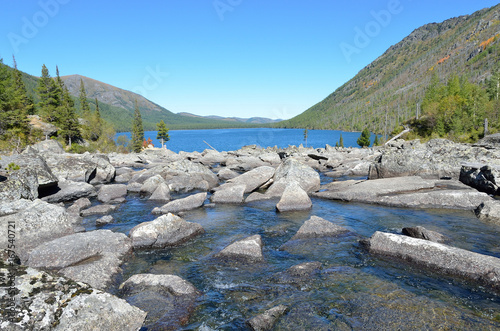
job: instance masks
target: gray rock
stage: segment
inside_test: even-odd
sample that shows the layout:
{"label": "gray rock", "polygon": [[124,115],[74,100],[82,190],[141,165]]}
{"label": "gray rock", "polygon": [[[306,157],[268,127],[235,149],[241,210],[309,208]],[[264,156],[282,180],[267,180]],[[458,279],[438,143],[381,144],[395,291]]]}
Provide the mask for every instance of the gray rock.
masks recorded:
{"label": "gray rock", "polygon": [[7,224],[11,224],[15,225],[16,235],[16,252],[24,264],[30,251],[37,246],[45,242],[74,233],[74,226],[73,219],[69,217],[64,207],[53,205],[37,199],[33,201],[24,200],[20,200],[10,203],[2,203],[0,209],[0,223],[5,225],[0,228],[0,247],[7,247],[8,235],[8,228]]}
{"label": "gray rock", "polygon": [[273,152],[269,152],[267,153],[263,153],[259,155],[259,158],[264,162],[268,163],[273,166],[275,166],[281,164],[281,159],[278,153]]}
{"label": "gray rock", "polygon": [[245,202],[248,203],[259,201],[263,201],[268,200],[277,199],[277,197],[274,197],[270,195],[264,194],[257,192],[252,192],[245,200]]}
{"label": "gray rock", "polygon": [[234,185],[244,185],[245,187],[244,193],[250,193],[254,191],[266,183],[273,178],[275,172],[274,168],[267,166],[261,166],[245,173],[235,178],[228,180],[226,184],[222,185],[220,188],[222,189],[227,186]]}
{"label": "gray rock", "polygon": [[325,191],[314,193],[313,196],[336,200],[370,203],[398,207],[421,208],[444,208],[473,210],[482,202],[492,200],[489,196],[484,193],[479,192],[457,181],[444,181],[425,179],[415,176],[410,177],[401,177],[362,181],[357,181],[353,180],[340,182],[334,182],[324,187]]}
{"label": "gray rock", "polygon": [[173,191],[183,191],[185,192],[197,189],[206,190],[216,187],[218,184],[218,178],[209,168],[201,164],[192,162],[187,160],[180,161],[172,162],[161,168],[159,173],[165,180],[169,186]]}
{"label": "gray rock", "polygon": [[220,169],[217,175],[221,180],[226,180],[234,178],[239,176],[240,175],[236,172],[232,170],[225,167],[221,168],[223,169]]}
{"label": "gray rock", "polygon": [[123,184],[111,184],[102,186],[97,195],[97,199],[101,202],[106,203],[123,202],[124,198],[127,194],[127,186]]}
{"label": "gray rock", "polygon": [[93,287],[100,289],[105,289],[111,282],[114,276],[121,271],[120,266],[123,262],[123,258],[132,251],[131,240],[125,235],[121,233],[115,233],[108,230],[98,230],[90,232],[78,233],[53,240],[40,245],[32,250],[27,261],[27,265],[36,268],[41,268],[57,270],[62,274],[71,279],[87,283]]}
{"label": "gray rock", "polygon": [[263,257],[262,252],[263,244],[260,235],[255,235],[235,242],[231,244],[225,248],[215,255],[216,257],[230,260],[234,260],[248,262],[253,263],[263,261]]}
{"label": "gray rock", "polygon": [[429,230],[421,226],[417,226],[415,227],[407,227],[402,229],[402,233],[407,236],[413,237],[414,238],[427,240],[439,243],[443,243],[448,240],[445,236],[437,232]]}
{"label": "gray rock", "polygon": [[177,213],[194,209],[201,207],[205,202],[207,195],[206,191],[205,193],[200,193],[191,195],[185,198],[179,199],[174,200],[168,203],[161,207],[154,208],[152,212],[154,214],[160,214]]}
{"label": "gray rock", "polygon": [[165,202],[171,201],[170,190],[168,186],[168,185],[164,183],[160,183],[156,189],[153,192],[149,199],[150,200]]}
{"label": "gray rock", "polygon": [[202,226],[196,223],[187,222],[183,219],[170,213],[167,215],[163,215],[150,222],[145,222],[138,225],[131,229],[129,235],[132,240],[132,244],[134,248],[146,248],[144,247],[157,248],[172,247],[177,246],[205,232]]}
{"label": "gray rock", "polygon": [[458,277],[467,280],[476,282],[484,286],[492,288],[496,291],[500,291],[500,259],[445,245],[426,240],[412,238],[407,236],[385,233],[376,231],[369,241],[368,248],[371,253],[378,255],[388,256],[420,266],[428,268],[441,273]]}
{"label": "gray rock", "polygon": [[122,154],[116,153],[112,153],[108,155],[111,164],[116,167],[118,166],[122,167],[123,166],[143,166],[143,165],[148,163],[144,155],[134,153]]}
{"label": "gray rock", "polygon": [[481,220],[484,221],[500,224],[500,202],[496,200],[490,200],[482,203],[481,203],[475,211],[476,216]]}
{"label": "gray rock", "polygon": [[270,280],[283,284],[292,284],[301,285],[310,281],[313,279],[315,274],[317,274],[321,269],[323,265],[319,262],[306,262],[291,267],[285,271],[272,276]]}
{"label": "gray rock", "polygon": [[59,191],[54,194],[52,194],[41,199],[50,203],[54,203],[70,201],[76,200],[80,198],[95,197],[97,194],[95,188],[90,184],[83,182],[74,182],[69,180],[67,181],[60,181],[58,184]]}
{"label": "gray rock", "polygon": [[151,194],[157,189],[160,184],[166,184],[165,180],[159,175],[154,175],[156,176],[151,177],[144,181],[143,185],[141,187],[140,192],[144,194]]}
{"label": "gray rock", "polygon": [[65,152],[62,146],[58,141],[49,139],[50,140],[45,140],[37,143],[31,146],[32,148],[38,152],[43,154],[47,153],[54,154],[64,154]]}
{"label": "gray rock", "polygon": [[68,214],[71,214],[79,216],[82,209],[88,208],[91,207],[91,203],[89,199],[87,198],[81,198],[77,200],[69,207],[67,209]]}
{"label": "gray rock", "polygon": [[486,136],[473,145],[475,147],[482,147],[488,149],[499,149],[500,147],[500,133],[490,135]]}
{"label": "gray rock", "polygon": [[116,172],[115,168],[110,163],[106,155],[85,153],[83,154],[46,154],[46,159],[47,163],[56,177],[60,180],[64,180],[83,181],[92,184],[104,184],[112,182],[115,178]]}
{"label": "gray rock", "polygon": [[51,137],[56,135],[58,130],[59,130],[55,125],[48,123],[45,122],[41,120],[40,116],[36,115],[28,115],[29,123],[30,127],[33,129],[42,131],[43,135],[47,137]]}
{"label": "gray rock", "polygon": [[114,220],[113,216],[109,215],[106,215],[100,218],[96,219],[96,226],[101,226],[112,223]]}
{"label": "gray rock", "polygon": [[277,210],[280,212],[307,210],[312,208],[312,202],[308,195],[302,188],[298,182],[292,181],[286,187],[280,200],[276,206]]}
{"label": "gray rock", "polygon": [[244,194],[246,189],[246,185],[240,184],[241,185],[235,184],[225,184],[211,196],[211,202],[216,203],[229,203],[238,204],[243,202],[244,198]]}
{"label": "gray rock", "polygon": [[272,330],[274,326],[281,316],[282,317],[288,310],[288,306],[280,305],[267,310],[263,313],[256,316],[252,318],[246,322],[247,326],[252,330],[257,331],[261,331]]}
{"label": "gray rock", "polygon": [[482,192],[494,195],[500,195],[500,189],[496,182],[500,179],[500,166],[491,166],[480,164],[467,164],[462,166],[459,180],[463,183],[476,189]]}
{"label": "gray rock", "polygon": [[168,274],[156,275],[158,274],[136,274],[131,277],[120,286],[121,293],[127,301],[143,310],[148,312],[144,326],[152,330],[175,330],[180,329],[183,324],[187,322],[193,310],[197,298],[200,294],[191,283],[177,276]]}
{"label": "gray rock", "polygon": [[93,215],[105,215],[115,211],[117,208],[118,210],[118,205],[110,205],[105,204],[101,205],[97,205],[87,209],[82,210],[79,214],[83,217],[85,217]]}
{"label": "gray rock", "polygon": [[277,169],[273,178],[274,182],[265,193],[272,196],[281,196],[287,186],[291,181],[295,181],[300,185],[302,189],[308,193],[317,191],[320,187],[320,178],[318,173],[314,169],[291,158],[287,158]]}
{"label": "gray rock", "polygon": [[500,165],[500,150],[491,150],[481,147],[475,147],[465,144],[461,144],[442,139],[434,139],[422,145],[418,140],[392,145],[381,149],[381,155],[371,167],[369,179],[409,176],[417,175],[427,178],[439,179],[445,177],[455,179],[459,178],[461,167],[464,162],[469,163],[483,163],[491,161],[490,166],[495,166]]}
{"label": "gray rock", "polygon": [[[52,273],[21,266],[17,266],[9,269],[15,269],[15,293],[13,297],[16,303],[16,316],[19,321],[16,325],[6,319],[2,321],[2,329],[11,330],[136,330],[142,326],[146,316],[145,312],[112,295],[92,288],[88,284],[74,282],[64,277],[56,276]],[[0,278],[6,278],[6,269],[0,269]],[[0,287],[0,296],[7,297],[7,291]]]}
{"label": "gray rock", "polygon": [[317,238],[329,236],[336,236],[345,233],[349,232],[349,230],[343,227],[334,224],[322,218],[315,216],[311,216],[311,218],[304,223],[299,229],[295,235],[290,240],[304,239]]}
{"label": "gray rock", "polygon": [[225,162],[226,167],[233,170],[247,172],[253,169],[263,166],[270,165],[259,158],[260,157],[249,155],[240,155],[235,157],[228,157]]}
{"label": "gray rock", "polygon": [[0,183],[0,201],[5,202],[10,202],[15,201],[21,199],[34,200],[38,198],[38,184],[36,174],[27,169],[20,169],[11,174],[6,181]]}

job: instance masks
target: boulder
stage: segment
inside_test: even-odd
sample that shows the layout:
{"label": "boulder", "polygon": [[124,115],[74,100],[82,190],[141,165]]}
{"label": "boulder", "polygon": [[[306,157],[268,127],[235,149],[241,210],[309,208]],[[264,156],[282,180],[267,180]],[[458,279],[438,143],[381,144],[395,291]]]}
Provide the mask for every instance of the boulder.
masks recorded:
{"label": "boulder", "polygon": [[68,214],[70,214],[80,216],[80,214],[81,210],[87,208],[91,207],[91,203],[89,199],[87,198],[81,198],[77,200],[69,207],[67,209]]}
{"label": "boulder", "polygon": [[236,177],[227,181],[227,183],[221,186],[220,185],[220,190],[227,186],[244,185],[245,187],[244,193],[250,193],[256,190],[260,187],[268,182],[273,178],[275,172],[274,168],[267,166],[261,166]]}
{"label": "boulder", "polygon": [[160,184],[162,184],[166,185],[165,181],[160,175],[156,175],[152,177],[151,177],[144,181],[143,185],[141,187],[140,192],[144,194],[151,194],[157,189]]}
{"label": "boulder", "polygon": [[489,200],[482,203],[481,203],[475,211],[476,216],[481,220],[484,221],[500,224],[500,201],[494,200]]}
{"label": "boulder", "polygon": [[108,185],[103,185],[98,192],[97,198],[100,202],[107,203],[120,203],[125,201],[125,197],[127,194],[127,186],[123,184],[112,184]]}
{"label": "boulder", "polygon": [[45,153],[52,154],[64,154],[65,152],[62,146],[58,141],[49,139],[50,140],[45,140],[37,143],[31,146],[33,149],[40,153],[45,154]]}
{"label": "boulder", "polygon": [[202,226],[196,223],[188,222],[177,216],[170,213],[167,215],[163,215],[150,222],[145,222],[138,225],[131,229],[129,235],[132,240],[132,244],[134,248],[160,248],[177,246],[205,232]]}
{"label": "boulder", "polygon": [[413,237],[414,238],[427,240],[439,243],[443,243],[448,240],[445,236],[437,232],[429,230],[421,226],[417,226],[415,227],[406,227],[402,229],[402,233],[407,236]]}
{"label": "boulder", "polygon": [[222,167],[218,172],[217,176],[222,180],[228,180],[239,176],[240,175],[236,172],[232,170],[225,167]]}
{"label": "boulder", "polygon": [[281,164],[281,159],[278,153],[274,152],[270,152],[266,153],[263,153],[258,156],[262,161],[268,163],[273,166],[277,166],[277,165]]}
{"label": "boulder", "polygon": [[274,196],[281,196],[287,186],[291,181],[295,181],[300,185],[302,189],[308,193],[317,191],[320,187],[320,176],[313,168],[291,158],[287,158],[276,170],[273,179],[273,183],[266,192],[267,195]]}
{"label": "boulder", "polygon": [[93,185],[83,182],[76,182],[68,180],[58,182],[58,191],[55,193],[42,198],[42,200],[52,203],[64,202],[76,200],[82,198],[95,197],[97,194],[95,189]]}
{"label": "boulder", "polygon": [[444,274],[454,276],[470,281],[474,281],[481,285],[500,291],[500,259],[492,256],[489,256],[426,240],[418,239],[406,236],[380,232],[376,231],[368,241],[368,249],[370,253],[378,255],[387,256],[411,263],[418,266],[425,267]]}
{"label": "boulder", "polygon": [[218,184],[218,178],[209,168],[199,163],[192,162],[188,160],[182,160],[169,163],[165,166],[158,169],[159,173],[165,180],[171,189],[171,190],[176,191],[188,192],[197,189],[204,190],[208,190],[217,186]]}
{"label": "boulder", "polygon": [[31,128],[36,130],[40,130],[45,137],[51,137],[56,135],[58,130],[60,130],[54,125],[49,123],[43,122],[39,115],[28,115],[29,123],[29,124]]}
{"label": "boulder", "polygon": [[396,142],[381,149],[381,156],[376,159],[370,170],[369,179],[409,176],[420,176],[434,179],[447,178],[458,179],[460,175],[461,167],[464,162],[469,163],[482,163],[486,160],[492,160],[490,166],[495,166],[500,165],[500,150],[491,149],[491,150],[481,147],[476,147],[465,144],[455,143],[451,141],[443,139],[433,139],[422,145],[418,140],[407,142]]}
{"label": "boulder", "polygon": [[262,252],[263,244],[260,235],[255,235],[235,242],[226,247],[214,256],[214,257],[230,260],[242,261],[244,262],[253,263],[263,261],[263,257]]}
{"label": "boulder", "polygon": [[181,328],[188,320],[194,308],[196,300],[201,294],[191,283],[175,275],[165,274],[136,274],[120,285],[120,290],[124,298],[130,303],[148,313],[144,326],[150,330],[176,330]]}
{"label": "boulder", "polygon": [[486,136],[473,145],[475,147],[481,147],[487,149],[500,149],[500,133],[490,135]]}
{"label": "boulder", "polygon": [[334,224],[322,218],[315,216],[311,216],[311,218],[304,223],[299,229],[295,235],[290,240],[304,239],[317,238],[331,236],[337,236],[341,234],[349,232],[349,230],[343,227]]}
{"label": "boulder", "polygon": [[463,164],[460,173],[459,181],[463,183],[476,189],[482,192],[494,195],[500,195],[500,189],[496,182],[499,178],[500,174],[500,166],[492,166],[481,164]]}
{"label": "boulder", "polygon": [[[50,272],[41,271],[28,267],[16,266],[8,269],[16,274],[15,281],[13,285],[16,289],[12,297],[17,304],[15,305],[16,325],[6,318],[2,320],[1,329],[10,330],[138,330],[142,325],[146,317],[146,313],[128,303],[124,300],[112,295],[93,288],[86,284],[72,281],[64,277],[57,276]],[[0,275],[2,279],[8,275],[4,273],[7,269],[0,269]],[[7,292],[0,288],[0,295],[7,296]]]}
{"label": "boulder", "polygon": [[276,209],[280,212],[307,210],[312,208],[312,204],[311,200],[306,192],[302,188],[298,182],[292,181],[286,187],[280,200],[276,206]]}
{"label": "boulder", "polygon": [[291,284],[302,285],[312,280],[315,274],[319,273],[322,268],[322,264],[319,262],[306,262],[291,267],[285,271],[272,276],[271,279],[272,281],[283,284]]}
{"label": "boulder", "polygon": [[82,154],[47,154],[45,155],[47,163],[56,177],[60,180],[64,180],[83,181],[92,184],[104,184],[112,182],[115,178],[116,172],[115,168],[111,164],[107,156],[100,154],[95,154],[86,153]]}
{"label": "boulder", "polygon": [[116,167],[130,166],[134,167],[139,166],[143,166],[148,163],[144,155],[133,153],[122,154],[120,153],[109,153],[108,156],[111,164]]}
{"label": "boulder", "polygon": [[247,326],[252,330],[257,331],[261,331],[272,330],[274,326],[281,316],[283,316],[288,310],[288,306],[280,305],[267,310],[263,313],[256,316],[250,319],[246,322]]}
{"label": "boulder", "polygon": [[194,194],[184,198],[171,201],[161,207],[157,207],[153,209],[152,214],[160,214],[177,213],[194,209],[201,207],[204,203],[208,194],[205,192],[203,193]]}
{"label": "boulder", "polygon": [[109,215],[106,215],[100,218],[96,219],[96,226],[103,226],[112,223],[114,220],[113,216]]}
{"label": "boulder", "polygon": [[168,185],[164,183],[160,183],[156,189],[153,192],[149,199],[150,200],[158,201],[163,202],[167,202],[171,200],[170,191]]}
{"label": "boulder", "polygon": [[131,240],[125,235],[121,233],[117,233],[107,230],[97,230],[89,232],[78,233],[59,238],[40,245],[31,251],[27,261],[27,265],[36,268],[42,268],[52,270],[57,270],[62,274],[71,279],[87,283],[93,287],[100,289],[105,289],[111,282],[114,276],[118,274],[121,270],[119,266],[123,263],[123,258],[132,251],[132,247]]}
{"label": "boulder", "polygon": [[21,199],[33,200],[37,199],[39,195],[38,190],[39,185],[35,174],[29,170],[25,169],[21,169],[16,171],[9,175],[7,180],[0,183],[0,201],[5,202],[10,202],[15,201]]}
{"label": "boulder", "polygon": [[18,200],[14,202],[0,204],[0,223],[5,225],[0,228],[0,247],[7,247],[8,241],[8,228],[7,224],[11,224],[15,226],[16,236],[16,252],[24,264],[30,251],[37,246],[45,242],[74,233],[74,229],[75,225],[72,218],[69,216],[64,207],[57,206],[37,199],[33,201],[23,200]]}
{"label": "boulder", "polygon": [[246,185],[240,184],[241,185],[235,184],[225,184],[211,196],[211,202],[216,203],[229,203],[238,204],[243,202],[245,190],[246,190]]}
{"label": "boulder", "polygon": [[118,205],[113,205],[101,204],[103,205],[98,205],[91,207],[87,209],[81,210],[80,215],[83,217],[85,217],[93,215],[105,215],[115,211],[117,208],[118,210]]}
{"label": "boulder", "polygon": [[370,203],[397,207],[420,208],[444,208],[473,210],[482,202],[492,200],[487,194],[479,192],[457,181],[451,180],[439,180],[423,179],[417,176],[403,177],[370,180],[363,180],[359,181],[353,180],[334,182],[323,187],[321,192],[312,194],[315,197],[346,201]]}

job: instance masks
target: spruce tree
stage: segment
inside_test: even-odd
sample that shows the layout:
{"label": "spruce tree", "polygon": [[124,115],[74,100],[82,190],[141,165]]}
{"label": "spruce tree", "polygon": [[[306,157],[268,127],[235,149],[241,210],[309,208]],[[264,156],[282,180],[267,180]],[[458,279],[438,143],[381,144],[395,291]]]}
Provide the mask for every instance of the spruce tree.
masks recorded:
{"label": "spruce tree", "polygon": [[142,122],[142,118],[140,112],[137,101],[137,98],[135,101],[135,107],[133,124],[132,131],[132,150],[137,153],[141,152],[143,144],[144,138],[144,131]]}
{"label": "spruce tree", "polygon": [[162,148],[164,147],[164,144],[170,140],[169,134],[168,133],[169,131],[165,124],[163,120],[162,120],[158,123],[157,124],[157,130],[158,130],[156,139],[160,139]]}
{"label": "spruce tree", "polygon": [[305,145],[307,148],[308,131],[308,130],[306,127],[304,130],[303,136],[304,134]]}
{"label": "spruce tree", "polygon": [[381,143],[380,142],[377,134],[375,137],[375,139],[373,145],[373,146],[377,146]]}
{"label": "spruce tree", "polygon": [[43,119],[49,122],[56,122],[57,118],[57,110],[61,103],[61,97],[62,93],[59,92],[59,88],[51,77],[47,68],[44,64],[42,67],[42,74],[39,80],[37,90],[40,100],[38,104],[40,114]]}
{"label": "spruce tree", "polygon": [[357,140],[357,144],[361,147],[368,147],[370,144],[370,132],[368,128],[365,128],[362,132],[360,136]]}
{"label": "spruce tree", "polygon": [[344,147],[344,141],[342,135],[343,134],[340,134],[339,143],[339,147],[345,148]]}
{"label": "spruce tree", "polygon": [[58,67],[56,67],[56,83],[61,94],[60,96],[61,100],[60,106],[58,107],[58,111],[57,122],[59,129],[59,134],[63,137],[68,140],[68,145],[71,146],[73,139],[81,139],[80,127],[76,113],[73,100],[70,95],[69,91],[60,77]]}
{"label": "spruce tree", "polygon": [[28,97],[25,85],[22,79],[21,73],[17,68],[17,64],[14,57],[13,60],[13,64],[14,64],[11,78],[10,95],[11,101],[9,118],[11,133],[20,138],[23,142],[27,142],[30,131],[29,122],[27,116],[28,114],[32,114],[34,108],[33,101]]}
{"label": "spruce tree", "polygon": [[87,120],[90,116],[90,107],[87,98],[87,96],[83,80],[81,78],[80,81],[80,88],[79,95],[80,105],[82,113],[83,118]]}

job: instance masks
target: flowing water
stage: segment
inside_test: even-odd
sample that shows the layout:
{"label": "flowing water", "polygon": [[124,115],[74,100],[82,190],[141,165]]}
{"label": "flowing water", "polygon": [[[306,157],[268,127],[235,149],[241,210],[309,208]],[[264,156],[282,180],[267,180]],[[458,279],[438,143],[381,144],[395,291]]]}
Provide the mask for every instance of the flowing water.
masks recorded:
{"label": "flowing water", "polygon": [[[376,231],[400,233],[403,227],[420,225],[448,236],[451,245],[480,253],[500,257],[498,242],[500,226],[483,224],[470,212],[442,210],[413,210],[313,199],[313,209],[307,212],[277,213],[275,209],[276,200],[242,205],[224,205],[208,206],[183,214],[185,220],[200,223],[207,232],[177,248],[139,251],[123,266],[124,272],[121,282],[136,273],[175,274],[193,283],[203,293],[182,330],[244,330],[246,320],[281,303],[289,307],[289,312],[276,324],[276,330],[328,330],[371,329],[384,330],[407,329],[451,329],[455,330],[500,329],[500,298],[486,289],[460,280],[442,276],[404,264],[370,256],[359,244],[360,239],[369,237]],[[265,262],[256,264],[230,264],[214,259],[213,255],[232,242],[259,233],[263,238]],[[114,215],[116,222],[103,228],[126,233],[135,225],[156,218],[150,212],[157,204],[136,195],[131,195]],[[349,229],[350,233],[338,237],[297,241],[285,245],[301,226],[312,215],[316,215]],[[304,279],[289,279],[282,273],[293,265],[315,261],[322,263],[322,270]],[[85,219],[88,230],[94,229],[94,216]]]}

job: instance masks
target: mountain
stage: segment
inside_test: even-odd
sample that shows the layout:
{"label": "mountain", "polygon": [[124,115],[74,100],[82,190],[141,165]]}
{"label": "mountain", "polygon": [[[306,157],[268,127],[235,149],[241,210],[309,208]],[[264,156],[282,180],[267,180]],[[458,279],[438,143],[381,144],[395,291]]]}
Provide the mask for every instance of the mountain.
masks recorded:
{"label": "mountain", "polygon": [[500,50],[500,4],[491,8],[487,8],[470,15],[453,18],[440,23],[431,23],[418,28],[400,42],[392,46],[383,54],[363,69],[353,78],[340,87],[323,100],[292,119],[274,124],[275,127],[286,127],[318,129],[335,129],[361,131],[365,126],[374,132],[382,133],[386,131],[390,133],[394,127],[415,116],[432,76],[436,73],[443,84],[453,75],[466,75],[472,82],[479,83],[488,78],[493,70],[499,68]]}
{"label": "mountain", "polygon": [[242,118],[236,117],[225,117],[214,115],[205,116],[201,116],[185,112],[181,112],[183,113],[177,113],[178,115],[194,117],[199,117],[209,119],[221,120],[222,121],[237,122],[255,124],[263,124],[276,123],[282,121],[281,119],[273,119],[261,117]]}
{"label": "mountain", "polygon": [[169,129],[197,129],[248,127],[251,125],[239,122],[231,123],[226,121],[206,118],[199,116],[186,116],[173,113],[138,94],[80,75],[70,75],[61,77],[73,97],[79,98],[80,80],[84,81],[87,97],[92,100],[97,99],[101,108],[106,105],[101,113],[102,117],[114,125],[116,131],[130,131],[133,118],[135,99],[137,102],[142,115],[143,125],[145,130],[156,130],[156,124],[163,119]]}

